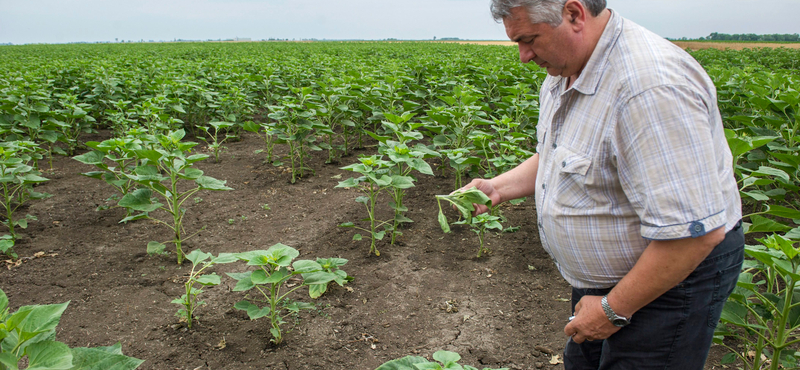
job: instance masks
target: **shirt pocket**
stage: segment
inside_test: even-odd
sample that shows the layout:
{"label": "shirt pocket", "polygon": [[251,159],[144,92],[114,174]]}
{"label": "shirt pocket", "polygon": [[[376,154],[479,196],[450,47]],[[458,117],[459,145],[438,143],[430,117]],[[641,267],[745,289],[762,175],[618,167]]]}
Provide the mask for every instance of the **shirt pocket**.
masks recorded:
{"label": "shirt pocket", "polygon": [[594,204],[593,200],[590,196],[587,190],[587,175],[592,165],[592,159],[584,154],[575,152],[563,147],[558,147],[554,152],[554,171],[556,178],[554,202],[561,207],[568,209],[579,209],[586,208]]}

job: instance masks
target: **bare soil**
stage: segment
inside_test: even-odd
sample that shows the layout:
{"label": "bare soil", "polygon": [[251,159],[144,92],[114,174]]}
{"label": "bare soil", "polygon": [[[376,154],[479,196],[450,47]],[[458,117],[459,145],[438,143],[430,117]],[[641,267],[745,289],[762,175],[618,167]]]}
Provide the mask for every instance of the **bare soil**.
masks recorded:
{"label": "bare soil", "polygon": [[[570,314],[570,289],[540,245],[532,202],[503,208],[507,226],[520,226],[519,232],[488,236],[489,254],[477,259],[478,239],[471,231],[455,227],[452,234],[443,234],[436,221],[437,209],[434,195],[451,192],[453,177],[422,177],[407,194],[408,216],[413,220],[394,246],[385,240],[379,244],[381,256],[368,255],[369,241],[352,241],[354,231],[336,225],[365,218],[364,205],[354,202],[357,192],[333,187],[353,173],[339,169],[370,149],[353,153],[337,164],[324,164],[324,153],[315,153],[311,165],[317,172],[291,185],[286,170],[265,163],[259,139],[246,133],[241,142],[229,143],[218,164],[212,158],[197,164],[207,175],[227,180],[233,191],[197,193],[198,198],[187,205],[186,233],[206,228],[186,243],[186,250],[199,249],[213,254],[263,249],[280,242],[300,250],[300,258],[339,257],[350,260],[343,268],[356,279],[344,287],[332,286],[329,292],[314,301],[317,309],[303,312],[287,325],[284,344],[271,345],[267,319],[252,321],[232,304],[244,298],[244,293],[231,291],[235,282],[222,273],[246,271],[244,263],[217,266],[214,271],[224,277],[220,286],[204,289],[203,298],[208,304],[198,311],[198,321],[190,331],[174,315],[179,306],[169,302],[180,295],[191,264],[177,265],[175,255],[147,256],[146,242],[170,240],[166,227],[147,220],[121,224],[124,209],[94,210],[114,193],[109,185],[79,174],[94,169],[64,156],[55,158],[52,169],[44,175],[51,180],[36,188],[54,195],[19,211],[39,217],[22,234],[16,249],[23,263],[0,268],[0,286],[8,294],[13,310],[22,305],[71,302],[58,327],[57,338],[71,346],[105,346],[121,341],[124,354],[146,360],[140,369],[268,369],[272,370],[327,369],[373,370],[385,361],[413,354],[429,357],[438,349],[460,352],[463,364],[484,367],[520,369],[564,369],[559,360],[566,338],[561,332]],[[706,369],[715,369],[724,350],[714,347]],[[105,132],[85,138],[98,141],[109,137]],[[312,302],[304,293],[292,298]],[[379,216],[387,220],[391,215],[387,212]]]}

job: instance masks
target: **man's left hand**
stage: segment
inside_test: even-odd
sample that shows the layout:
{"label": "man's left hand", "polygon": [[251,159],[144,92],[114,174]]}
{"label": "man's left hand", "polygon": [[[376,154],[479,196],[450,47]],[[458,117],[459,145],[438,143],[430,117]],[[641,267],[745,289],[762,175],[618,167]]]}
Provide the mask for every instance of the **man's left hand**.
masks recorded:
{"label": "man's left hand", "polygon": [[581,343],[586,340],[601,340],[609,337],[620,329],[612,324],[602,308],[601,302],[602,296],[596,296],[584,295],[576,305],[574,314],[575,318],[565,326],[564,332],[567,336],[571,336],[573,341],[577,343]]}

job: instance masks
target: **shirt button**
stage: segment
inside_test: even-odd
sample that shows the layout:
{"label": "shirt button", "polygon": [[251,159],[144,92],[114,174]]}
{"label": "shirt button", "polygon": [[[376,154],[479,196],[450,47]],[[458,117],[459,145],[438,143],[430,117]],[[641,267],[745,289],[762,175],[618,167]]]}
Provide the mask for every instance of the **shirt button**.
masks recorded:
{"label": "shirt button", "polygon": [[562,164],[562,168],[566,166],[566,161],[563,161]]}
{"label": "shirt button", "polygon": [[700,224],[698,224],[694,226],[694,230],[697,232],[701,232],[703,228]]}
{"label": "shirt button", "polygon": [[557,148],[557,144],[555,142],[552,144],[552,148],[555,149]]}
{"label": "shirt button", "polygon": [[542,184],[542,189],[546,189],[546,185],[544,184]]}

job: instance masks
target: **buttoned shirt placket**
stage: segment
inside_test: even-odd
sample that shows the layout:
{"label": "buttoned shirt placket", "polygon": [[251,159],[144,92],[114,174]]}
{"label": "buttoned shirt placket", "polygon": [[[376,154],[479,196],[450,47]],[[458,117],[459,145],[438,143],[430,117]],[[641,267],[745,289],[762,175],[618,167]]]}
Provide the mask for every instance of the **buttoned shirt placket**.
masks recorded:
{"label": "buttoned shirt placket", "polygon": [[[544,171],[537,176],[538,185],[536,191],[537,207],[547,207],[549,201],[547,187],[550,182],[554,168],[551,158],[558,146],[558,138],[560,130],[565,121],[569,98],[576,92],[570,89],[566,89],[566,83],[567,79],[561,78],[553,81],[552,86],[549,91],[550,96],[550,100],[555,106],[551,109],[546,109],[547,112],[553,112],[552,116],[540,117],[546,120],[542,122],[549,122],[548,126],[544,133],[543,138],[544,144],[540,153],[540,168]],[[549,244],[543,223],[549,221],[540,219],[538,221],[540,237],[544,248],[548,253],[555,264],[558,266],[558,262],[551,252],[551,247]]]}

